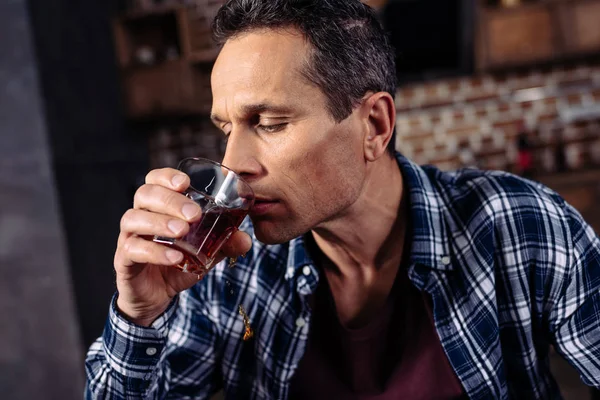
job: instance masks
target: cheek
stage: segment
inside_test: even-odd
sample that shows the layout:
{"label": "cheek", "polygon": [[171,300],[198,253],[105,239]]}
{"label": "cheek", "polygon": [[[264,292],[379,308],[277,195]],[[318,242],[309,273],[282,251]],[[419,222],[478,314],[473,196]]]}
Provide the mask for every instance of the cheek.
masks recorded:
{"label": "cheek", "polygon": [[358,134],[349,130],[350,128],[345,126],[341,126],[337,129],[331,130],[324,141],[317,146],[314,147],[312,160],[313,164],[318,166],[318,176],[335,186],[346,185],[351,181],[353,177],[358,178],[361,167],[364,163],[364,158],[361,151]]}
{"label": "cheek", "polygon": [[289,158],[288,170],[293,174],[298,181],[298,184],[304,187],[309,192],[320,191],[330,183],[333,170],[336,164],[335,157],[332,157],[330,144],[320,141],[319,142],[307,144],[307,143],[297,147],[295,154]]}
{"label": "cheek", "polygon": [[332,132],[331,136],[306,150],[304,156],[297,160],[297,164],[291,166],[292,170],[298,171],[301,175],[299,178],[305,191],[311,194],[312,205],[327,208],[332,207],[336,209],[347,205],[354,200],[362,184],[364,171],[361,155],[351,141],[350,134]]}
{"label": "cheek", "polygon": [[311,124],[288,134],[262,148],[260,157],[264,160],[268,173],[271,177],[270,181],[294,212],[314,213],[313,209],[326,203],[332,206],[338,203],[347,203],[356,192],[356,185],[360,187],[363,161],[360,143],[357,142],[358,134],[353,134],[347,126],[339,125],[323,130],[323,124]]}

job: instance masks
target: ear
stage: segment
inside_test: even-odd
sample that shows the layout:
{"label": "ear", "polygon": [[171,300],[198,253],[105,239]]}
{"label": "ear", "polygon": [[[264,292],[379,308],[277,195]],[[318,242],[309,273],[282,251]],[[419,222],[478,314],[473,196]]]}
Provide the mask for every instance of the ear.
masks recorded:
{"label": "ear", "polygon": [[363,102],[362,106],[363,110],[362,115],[367,128],[367,132],[364,138],[364,150],[366,161],[375,161],[386,153],[388,144],[392,138],[396,117],[395,103],[391,95],[386,92],[379,92],[369,95]]}

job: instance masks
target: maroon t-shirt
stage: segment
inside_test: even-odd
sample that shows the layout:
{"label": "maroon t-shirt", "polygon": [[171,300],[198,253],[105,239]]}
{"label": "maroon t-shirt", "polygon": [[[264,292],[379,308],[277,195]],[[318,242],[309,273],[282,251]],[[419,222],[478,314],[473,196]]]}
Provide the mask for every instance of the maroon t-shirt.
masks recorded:
{"label": "maroon t-shirt", "polygon": [[395,399],[459,399],[468,398],[447,359],[434,326],[429,299],[410,283],[406,268],[401,266],[394,285],[385,305],[371,320],[367,325],[359,329],[348,329],[340,323],[327,280],[323,275],[313,299],[313,317],[306,351],[292,380],[289,399],[293,400],[346,399],[374,400]]}

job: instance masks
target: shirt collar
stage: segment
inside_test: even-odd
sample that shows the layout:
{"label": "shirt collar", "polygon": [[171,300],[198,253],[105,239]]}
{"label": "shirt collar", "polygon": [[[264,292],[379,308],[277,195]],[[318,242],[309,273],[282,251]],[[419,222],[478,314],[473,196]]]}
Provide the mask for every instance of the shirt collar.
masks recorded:
{"label": "shirt collar", "polygon": [[307,249],[305,244],[305,240],[304,236],[300,236],[290,241],[289,246],[289,251],[288,255],[286,277],[291,279],[294,275],[296,270],[305,266],[310,265],[315,265]]}
{"label": "shirt collar", "polygon": [[[434,182],[446,178],[438,169],[425,170],[398,153],[395,154],[403,177],[404,188],[409,194],[409,198],[411,217],[412,241],[411,252],[411,265],[420,264],[437,270],[446,271],[452,270],[452,261],[450,256],[449,231],[446,223],[447,207],[439,190],[434,186]],[[290,241],[287,266],[287,275],[292,275],[299,268],[314,264],[305,246],[305,238],[301,236]]]}
{"label": "shirt collar", "polygon": [[423,169],[397,152],[396,157],[403,176],[404,189],[409,195],[409,203],[411,215],[412,242],[411,251],[411,265],[420,264],[438,270],[447,271],[452,270],[453,266],[451,256],[449,239],[450,231],[446,222],[448,207],[439,188],[441,181],[448,180],[447,176],[435,168]]}

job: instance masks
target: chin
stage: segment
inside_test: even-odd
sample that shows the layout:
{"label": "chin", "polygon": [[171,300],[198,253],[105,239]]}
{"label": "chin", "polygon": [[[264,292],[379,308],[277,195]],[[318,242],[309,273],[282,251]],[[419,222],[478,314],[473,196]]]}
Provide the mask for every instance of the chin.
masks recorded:
{"label": "chin", "polygon": [[287,224],[284,222],[279,222],[257,219],[253,219],[254,234],[259,241],[268,245],[283,244],[306,233],[309,229],[304,230],[290,226],[293,224]]}

